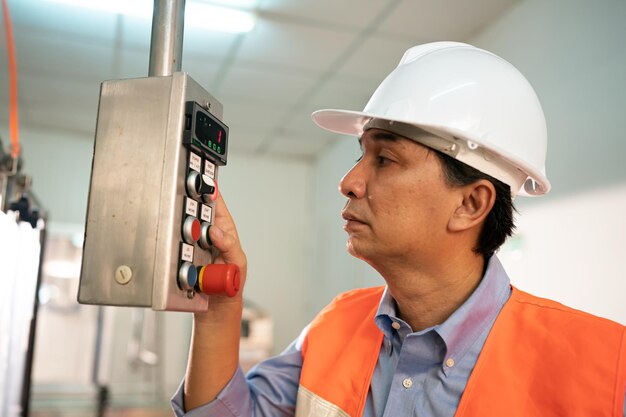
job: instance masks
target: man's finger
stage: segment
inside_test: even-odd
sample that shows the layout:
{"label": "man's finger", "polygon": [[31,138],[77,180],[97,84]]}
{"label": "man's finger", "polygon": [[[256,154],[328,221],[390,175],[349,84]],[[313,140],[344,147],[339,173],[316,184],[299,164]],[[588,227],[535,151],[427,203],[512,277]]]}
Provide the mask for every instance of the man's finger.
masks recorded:
{"label": "man's finger", "polygon": [[237,238],[237,237],[230,233],[226,232],[217,225],[212,225],[209,230],[209,236],[214,247],[219,250],[220,254],[226,263],[236,263],[241,267],[245,266],[245,255]]}
{"label": "man's finger", "polygon": [[223,231],[227,233],[232,233],[238,240],[238,235],[235,224],[224,200],[222,197],[221,193],[219,193],[215,202],[215,214],[214,223],[220,227]]}

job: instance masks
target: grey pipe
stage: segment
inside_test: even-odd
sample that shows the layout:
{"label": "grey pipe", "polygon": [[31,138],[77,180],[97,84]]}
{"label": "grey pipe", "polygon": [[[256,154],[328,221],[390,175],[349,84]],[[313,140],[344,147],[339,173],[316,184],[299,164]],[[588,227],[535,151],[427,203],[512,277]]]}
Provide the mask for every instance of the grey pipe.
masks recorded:
{"label": "grey pipe", "polygon": [[183,38],[184,26],[184,18],[185,0],[154,0],[149,69],[149,76],[170,76],[173,72],[181,71]]}

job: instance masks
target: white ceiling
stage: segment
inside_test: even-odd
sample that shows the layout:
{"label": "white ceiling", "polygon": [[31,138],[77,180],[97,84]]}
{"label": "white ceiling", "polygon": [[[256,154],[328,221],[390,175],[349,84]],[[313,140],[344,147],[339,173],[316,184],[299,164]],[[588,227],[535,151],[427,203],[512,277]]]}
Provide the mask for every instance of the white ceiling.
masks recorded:
{"label": "white ceiling", "polygon": [[[394,66],[408,47],[432,40],[466,40],[519,0],[246,0],[259,17],[253,32],[241,35],[219,33],[197,28],[185,28],[182,68],[224,104],[224,121],[230,126],[230,150],[253,153],[270,152],[297,158],[313,158],[334,140],[334,136],[315,127],[310,120],[310,112],[320,108],[337,108],[362,109],[372,91]],[[20,113],[21,126],[60,132],[72,132],[93,140],[100,82],[107,79],[147,76],[151,22],[147,19],[133,18],[63,6],[42,0],[9,0],[18,60]],[[8,115],[8,90],[5,38],[2,30],[2,51],[0,55],[0,124],[5,132]]]}

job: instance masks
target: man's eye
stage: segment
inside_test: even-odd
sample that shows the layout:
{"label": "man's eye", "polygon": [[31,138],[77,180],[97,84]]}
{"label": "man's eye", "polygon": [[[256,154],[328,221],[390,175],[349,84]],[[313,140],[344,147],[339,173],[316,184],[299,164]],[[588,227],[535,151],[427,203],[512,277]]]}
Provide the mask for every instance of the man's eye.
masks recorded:
{"label": "man's eye", "polygon": [[389,163],[390,161],[389,159],[383,156],[379,155],[378,157],[377,155],[377,161],[378,165],[385,165]]}

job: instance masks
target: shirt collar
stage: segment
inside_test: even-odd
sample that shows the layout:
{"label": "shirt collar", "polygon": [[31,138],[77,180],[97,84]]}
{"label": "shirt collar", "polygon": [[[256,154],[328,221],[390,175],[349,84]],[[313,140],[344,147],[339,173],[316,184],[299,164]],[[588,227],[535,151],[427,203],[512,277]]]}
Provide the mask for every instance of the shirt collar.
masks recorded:
{"label": "shirt collar", "polygon": [[[446,353],[443,363],[444,372],[447,372],[450,367],[445,364],[451,360],[459,362],[482,333],[490,328],[502,307],[509,297],[511,292],[509,278],[499,260],[495,255],[490,258],[484,275],[478,286],[466,301],[443,323],[422,331],[420,333],[434,330],[440,335],[446,346]],[[375,319],[377,325],[387,339],[393,340],[395,330],[392,326],[393,322],[400,323],[402,327],[410,329],[407,324],[397,317],[396,303],[389,291],[385,288]]]}
{"label": "shirt collar", "polygon": [[402,320],[397,317],[397,313],[395,301],[389,291],[388,287],[385,287],[375,318],[375,323],[383,333],[386,339],[393,340],[395,331],[392,327],[393,322],[404,324]]}

